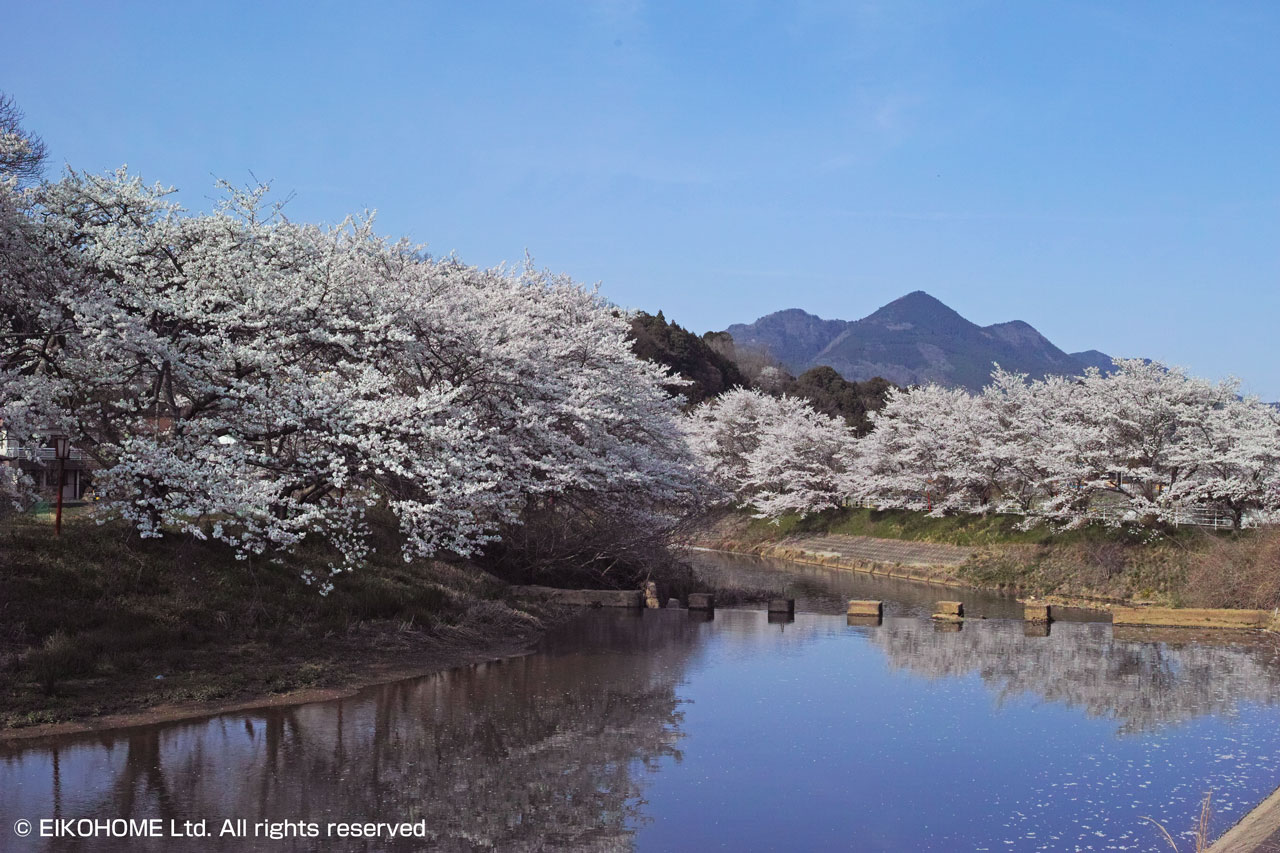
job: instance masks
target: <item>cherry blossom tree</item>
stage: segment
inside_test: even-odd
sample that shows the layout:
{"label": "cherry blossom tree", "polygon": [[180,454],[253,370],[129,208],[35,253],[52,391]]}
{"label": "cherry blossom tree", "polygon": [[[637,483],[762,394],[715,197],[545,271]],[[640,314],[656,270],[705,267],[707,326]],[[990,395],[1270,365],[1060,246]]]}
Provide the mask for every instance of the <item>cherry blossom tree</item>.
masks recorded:
{"label": "cherry blossom tree", "polygon": [[1229,509],[1235,529],[1241,528],[1246,513],[1256,513],[1272,519],[1280,508],[1280,413],[1255,398],[1238,398],[1233,396],[1204,411],[1198,419],[1184,426],[1180,440],[1173,453],[1175,465],[1191,473],[1169,487],[1168,498],[1172,501],[1193,504],[1200,503],[1218,505]]}
{"label": "cherry blossom tree", "polygon": [[47,301],[64,272],[42,252],[39,227],[27,214],[34,191],[19,187],[19,178],[27,176],[22,167],[31,151],[29,138],[5,122],[4,101],[0,97],[0,458],[10,453],[14,459],[0,459],[0,515],[24,506],[34,498],[33,483],[15,463],[21,458],[28,458],[42,435],[52,429],[67,429],[55,400],[65,383],[51,368],[47,356],[62,330],[56,308]]}
{"label": "cherry blossom tree", "polygon": [[701,499],[697,469],[681,432],[676,402],[662,389],[673,377],[630,354],[627,317],[588,288],[529,268],[519,275],[433,260],[416,247],[379,238],[369,220],[350,220],[331,230],[290,222],[265,201],[265,188],[233,189],[213,214],[190,216],[171,202],[167,188],[146,185],[124,172],[98,177],[70,171],[62,181],[37,188],[19,216],[40,268],[13,272],[19,286],[6,293],[6,309],[37,333],[3,345],[5,369],[22,376],[47,376],[46,393],[76,441],[103,466],[96,478],[107,505],[149,537],[174,532],[222,539],[244,556],[290,549],[308,537],[324,539],[336,550],[335,571],[357,565],[368,552],[368,510],[384,505],[400,519],[407,556],[476,552],[525,520],[531,506],[552,502],[585,518],[624,520],[650,536],[662,534]]}
{"label": "cherry blossom tree", "polygon": [[882,506],[926,511],[936,514],[970,510],[987,511],[998,493],[999,478],[1007,465],[995,441],[992,414],[982,399],[959,389],[949,389],[932,384],[909,389],[891,389],[885,407],[873,416],[874,429],[859,445],[862,461],[859,480],[862,496]]}
{"label": "cherry blossom tree", "polygon": [[[1239,527],[1248,513],[1263,517],[1280,510],[1280,439],[1275,409],[1238,397],[1236,382],[1214,384],[1160,364],[1139,360],[1119,360],[1110,376],[1093,369],[1081,377],[1047,377],[1038,381],[996,368],[990,384],[978,395],[932,385],[890,392],[885,408],[874,418],[874,430],[853,448],[857,468],[844,478],[854,496],[889,507],[941,513],[1007,511],[1079,526],[1100,515],[1110,521],[1177,522],[1195,505],[1226,509]],[[729,456],[738,461],[740,494],[751,489],[750,449]],[[733,423],[727,434],[735,442],[745,435],[758,442],[765,430]],[[834,455],[842,443],[831,437],[826,447]],[[765,449],[757,458],[785,456]]]}
{"label": "cherry blossom tree", "polygon": [[[383,508],[398,519],[405,558],[507,549],[531,564],[550,558],[600,565],[643,558],[710,500],[737,502],[763,518],[823,511],[853,497],[931,513],[1013,511],[1078,525],[1103,503],[1144,522],[1174,520],[1188,503],[1224,507],[1239,527],[1246,516],[1280,513],[1280,420],[1270,407],[1238,397],[1236,382],[1213,384],[1156,363],[1119,359],[1114,373],[1034,380],[998,369],[981,395],[935,386],[892,390],[866,438],[797,398],[735,388],[683,415],[667,389],[681,380],[631,352],[630,318],[594,290],[526,264],[521,270],[475,268],[378,235],[368,216],[327,228],[291,222],[261,187],[231,188],[213,212],[193,215],[176,206],[167,187],[146,185],[124,170],[104,176],[69,171],[60,181],[24,187],[4,165],[30,146],[20,134],[0,134],[0,427],[20,454],[59,431],[97,461],[96,485],[107,507],[147,536],[178,534],[224,540],[242,557],[285,551],[317,539],[334,549],[333,572],[358,566],[370,547],[369,513]],[[31,483],[9,459],[0,466],[0,508],[14,508],[32,497]]]}
{"label": "cherry blossom tree", "polygon": [[1190,503],[1226,507],[1239,525],[1246,511],[1264,512],[1275,503],[1275,454],[1280,453],[1272,408],[1238,399],[1234,382],[1214,384],[1153,362],[1120,359],[1110,376],[1093,369],[1081,377],[1049,377],[1036,381],[998,369],[980,396],[931,386],[895,392],[860,449],[864,473],[859,482],[863,495],[885,505],[943,513],[1000,509],[1079,525],[1105,507],[1110,520],[1175,521]]}
{"label": "cherry blossom tree", "polygon": [[1085,512],[1101,503],[1130,518],[1154,521],[1168,518],[1173,510],[1170,489],[1195,474],[1196,465],[1178,449],[1189,428],[1210,410],[1233,396],[1234,386],[1227,384],[1216,386],[1155,362],[1117,359],[1115,372],[1105,376],[1093,368],[1078,380],[1048,380],[1035,386],[1034,395],[1041,399],[1041,420],[1049,425],[1039,447],[1036,466],[1045,476],[1039,488],[1045,497],[1037,506],[1038,514],[1080,523],[1085,520]]}
{"label": "cherry blossom tree", "polygon": [[735,388],[697,407],[690,412],[686,426],[689,442],[701,463],[706,478],[726,495],[732,496],[740,502],[748,496],[749,456],[759,447],[762,424],[776,415],[777,399],[757,390]]}
{"label": "cherry blossom tree", "polygon": [[772,417],[761,422],[756,446],[746,457],[746,476],[744,485],[757,516],[775,519],[789,513],[804,515],[840,506],[853,490],[856,440],[853,431],[843,420],[817,412],[806,401],[786,396],[777,399]]}
{"label": "cherry blossom tree", "polygon": [[777,518],[790,512],[803,515],[838,506],[853,491],[854,433],[843,420],[818,413],[806,401],[788,396],[774,397],[755,390],[734,389],[690,412],[687,427],[690,444],[702,461],[707,477],[736,503],[750,507],[758,517]]}
{"label": "cherry blossom tree", "polygon": [[15,183],[34,182],[41,177],[44,162],[47,156],[47,147],[41,138],[23,127],[24,113],[11,95],[0,92],[0,174],[12,179]]}
{"label": "cherry blossom tree", "polygon": [[1046,467],[1049,453],[1055,439],[1062,409],[1070,403],[1073,381],[1063,377],[1052,376],[1029,382],[1027,375],[1008,372],[996,365],[990,384],[982,390],[982,403],[989,414],[988,429],[983,438],[996,468],[995,482],[1000,510],[1025,513],[1031,510],[1044,495],[1052,491],[1052,472]]}

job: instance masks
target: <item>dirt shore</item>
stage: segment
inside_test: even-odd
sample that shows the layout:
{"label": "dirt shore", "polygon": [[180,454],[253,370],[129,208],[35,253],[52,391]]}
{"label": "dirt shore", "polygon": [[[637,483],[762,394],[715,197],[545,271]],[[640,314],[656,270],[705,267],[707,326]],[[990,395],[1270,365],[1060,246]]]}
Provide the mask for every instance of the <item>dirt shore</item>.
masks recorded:
{"label": "dirt shore", "polygon": [[347,698],[377,685],[426,676],[455,667],[520,656],[531,652],[541,632],[529,632],[527,636],[497,640],[489,644],[470,649],[440,647],[433,650],[422,649],[400,658],[375,657],[362,665],[356,662],[341,680],[329,684],[228,701],[196,701],[164,703],[139,710],[17,728],[0,729],[0,751],[10,745],[30,743],[66,735],[206,718],[223,714]]}
{"label": "dirt shore", "polygon": [[569,611],[559,602],[521,601],[507,583],[467,561],[404,561],[390,541],[359,570],[334,577],[334,588],[325,596],[299,579],[305,569],[326,572],[330,554],[302,549],[288,561],[240,560],[219,544],[176,537],[143,541],[122,525],[99,526],[92,518],[70,515],[59,538],[41,518],[20,517],[0,523],[0,741],[147,723],[347,694],[371,684],[428,673],[473,661],[520,654]]}

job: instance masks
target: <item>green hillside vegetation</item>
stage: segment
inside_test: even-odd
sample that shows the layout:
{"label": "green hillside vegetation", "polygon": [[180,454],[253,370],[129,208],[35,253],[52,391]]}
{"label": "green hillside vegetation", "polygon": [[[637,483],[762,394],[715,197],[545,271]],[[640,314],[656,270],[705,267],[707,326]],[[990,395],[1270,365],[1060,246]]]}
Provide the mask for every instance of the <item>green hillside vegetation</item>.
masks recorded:
{"label": "green hillside vegetation", "polygon": [[[684,397],[689,406],[697,405],[734,387],[757,388],[773,394],[787,394],[808,400],[817,410],[834,417],[842,417],[861,435],[869,431],[871,426],[868,413],[881,408],[891,383],[879,378],[851,383],[830,367],[816,367],[795,378],[767,354],[735,348],[732,336],[725,332],[710,332],[700,336],[668,320],[660,310],[656,315],[639,312],[632,320],[632,350],[639,356],[666,366],[691,385],[670,387],[672,391]],[[768,380],[759,380],[760,373],[766,368],[773,368]]]}
{"label": "green hillside vegetation", "polygon": [[785,394],[806,399],[817,410],[830,416],[844,418],[860,436],[870,431],[871,423],[868,414],[883,407],[886,395],[892,384],[878,377],[861,382],[849,382],[831,367],[819,366],[795,376],[780,362],[766,351],[737,345],[729,332],[708,332],[701,337],[670,321],[660,311],[655,315],[639,312],[632,323],[633,350],[637,355],[664,365],[693,384],[671,389],[684,396],[691,406],[712,398],[733,387],[754,388],[775,395]]}
{"label": "green hillside vegetation", "polygon": [[831,416],[844,418],[859,436],[867,434],[873,426],[868,414],[884,407],[887,392],[894,386],[889,382],[879,377],[860,382],[851,382],[845,379],[833,368],[823,366],[810,369],[796,378],[792,384],[784,386],[785,392],[808,400],[815,409]]}
{"label": "green hillside vegetation", "polygon": [[689,405],[695,405],[716,396],[733,387],[749,387],[749,382],[734,362],[714,349],[701,337],[666,319],[660,310],[655,316],[639,311],[632,320],[632,350],[640,357],[667,366],[676,374],[692,383],[686,386],[673,386],[670,390],[684,397]]}

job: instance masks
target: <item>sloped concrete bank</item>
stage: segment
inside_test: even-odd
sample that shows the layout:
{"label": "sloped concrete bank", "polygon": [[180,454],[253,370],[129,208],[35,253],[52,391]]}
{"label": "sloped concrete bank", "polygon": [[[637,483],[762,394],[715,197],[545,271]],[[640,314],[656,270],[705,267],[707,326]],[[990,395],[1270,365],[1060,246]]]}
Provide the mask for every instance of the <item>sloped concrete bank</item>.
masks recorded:
{"label": "sloped concrete bank", "polygon": [[951,546],[932,546],[925,543],[911,543],[856,537],[827,536],[819,538],[788,538],[776,543],[748,546],[730,542],[697,543],[697,547],[728,552],[750,554],[793,562],[958,587],[974,587],[956,575],[955,570],[968,555],[958,560],[952,550],[969,550]]}
{"label": "sloped concrete bank", "polygon": [[1207,853],[1266,853],[1280,850],[1280,789],[1277,789],[1266,799],[1243,817],[1208,848]]}
{"label": "sloped concrete bank", "polygon": [[1113,624],[1126,626],[1271,631],[1280,633],[1280,611],[1168,607],[1133,598],[1098,595],[1079,590],[1038,595],[1008,584],[983,584],[962,570],[970,561],[1005,550],[1016,555],[1019,546],[986,545],[981,548],[934,543],[834,534],[790,536],[774,541],[754,541],[736,537],[733,525],[713,526],[691,543],[694,548],[753,555],[805,564],[970,589],[997,590],[1035,598],[1042,603],[1112,612]]}

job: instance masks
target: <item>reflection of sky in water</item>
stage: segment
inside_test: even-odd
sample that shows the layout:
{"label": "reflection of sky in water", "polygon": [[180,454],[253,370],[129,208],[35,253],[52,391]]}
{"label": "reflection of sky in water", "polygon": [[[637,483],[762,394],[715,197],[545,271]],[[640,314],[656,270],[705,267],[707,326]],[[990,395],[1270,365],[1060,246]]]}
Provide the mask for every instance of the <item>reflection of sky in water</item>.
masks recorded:
{"label": "reflection of sky in water", "polygon": [[[1192,826],[1204,790],[1214,791],[1214,834],[1220,833],[1280,783],[1280,666],[1273,641],[1212,635],[1207,643],[1187,643],[1168,633],[1118,632],[1099,622],[1057,622],[1048,637],[1025,636],[1007,598],[969,596],[965,606],[993,618],[969,620],[960,632],[942,632],[920,614],[950,591],[810,570],[787,577],[746,562],[742,585],[777,584],[821,612],[799,614],[793,624],[768,624],[764,612],[721,610],[707,623],[685,612],[593,613],[549,637],[538,654],[375,689],[353,699],[62,740],[55,751],[46,744],[0,751],[0,834],[17,819],[54,816],[75,817],[428,820],[432,849],[747,850],[1157,850],[1164,842],[1143,815],[1162,821],[1176,836]],[[311,850],[306,842],[139,843],[18,845],[17,850]],[[849,627],[835,608],[844,597],[884,597],[899,591],[879,627]],[[351,845],[324,849],[417,849],[417,845]]]}
{"label": "reflection of sky in water", "polygon": [[[1280,710],[1261,703],[1277,685],[1269,649],[1209,648],[1176,649],[1152,643],[1113,644],[1109,626],[1059,624],[1048,638],[1023,637],[1019,622],[969,622],[961,633],[938,633],[926,620],[889,618],[880,628],[849,628],[833,617],[801,615],[781,633],[758,613],[721,612],[678,694],[686,701],[681,764],[665,763],[645,794],[653,821],[638,830],[639,848],[931,850],[1153,850],[1165,842],[1143,816],[1154,817],[1177,835],[1190,828],[1205,790],[1214,790],[1214,831],[1219,834],[1280,783]],[[1129,652],[1128,667],[1155,669],[1159,678],[1119,677],[1097,659],[1101,652]],[[1256,679],[1237,705],[1231,695],[1244,679]],[[1108,708],[1105,697],[1114,691],[1118,703]],[[1051,702],[1036,687],[1057,695]]]}

